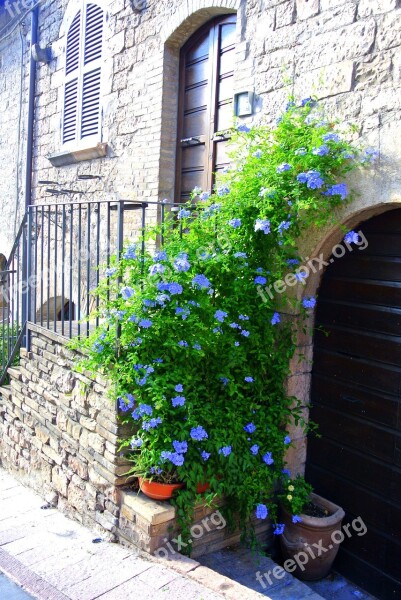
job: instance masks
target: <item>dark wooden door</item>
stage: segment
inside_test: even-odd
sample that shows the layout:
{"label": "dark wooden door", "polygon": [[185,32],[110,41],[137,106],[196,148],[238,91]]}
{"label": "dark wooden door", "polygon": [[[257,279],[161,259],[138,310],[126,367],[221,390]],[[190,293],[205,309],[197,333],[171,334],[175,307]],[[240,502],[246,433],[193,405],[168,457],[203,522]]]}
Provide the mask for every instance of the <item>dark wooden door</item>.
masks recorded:
{"label": "dark wooden door", "polygon": [[227,129],[233,125],[233,91],[235,44],[236,15],[222,16],[208,23],[193,36],[182,49],[180,67],[180,92],[178,124],[177,173],[176,198],[181,201],[187,201],[194,187],[199,186],[205,191],[211,191],[214,181],[214,173],[225,168],[229,164],[226,152],[227,140],[226,136],[217,136],[216,133]]}
{"label": "dark wooden door", "polygon": [[397,209],[374,218],[359,226],[369,243],[365,250],[356,249],[333,262],[326,272],[319,292],[315,338],[311,417],[319,426],[322,438],[311,437],[308,443],[307,476],[317,491],[344,507],[348,521],[361,516],[368,529],[367,535],[359,536],[355,533],[341,545],[335,568],[380,599],[401,598],[401,290],[401,210]]}

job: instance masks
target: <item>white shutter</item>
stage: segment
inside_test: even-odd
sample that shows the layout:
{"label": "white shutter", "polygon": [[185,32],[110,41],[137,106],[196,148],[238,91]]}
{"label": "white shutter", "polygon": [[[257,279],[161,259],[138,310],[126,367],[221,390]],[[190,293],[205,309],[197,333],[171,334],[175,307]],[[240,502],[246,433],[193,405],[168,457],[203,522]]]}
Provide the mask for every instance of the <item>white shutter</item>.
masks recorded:
{"label": "white shutter", "polygon": [[64,112],[63,125],[63,144],[76,139],[77,121],[78,95],[78,78],[74,78],[65,84]]}
{"label": "white shutter", "polygon": [[83,82],[82,101],[81,124],[81,139],[92,135],[97,135],[99,130],[100,100],[100,93],[101,71],[100,66],[96,69],[84,74]]}
{"label": "white shutter", "polygon": [[85,40],[84,63],[85,65],[93,61],[101,58],[103,35],[103,11],[97,4],[88,4],[87,6],[85,28]]}
{"label": "white shutter", "polygon": [[79,67],[80,42],[81,30],[81,12],[79,11],[75,17],[68,32],[67,38],[66,51],[66,75],[68,75]]}
{"label": "white shutter", "polygon": [[63,143],[73,147],[79,147],[82,139],[87,144],[92,141],[97,143],[100,139],[100,110],[101,88],[101,68],[104,20],[104,12],[100,6],[92,2],[88,3],[82,0],[82,9],[75,16],[68,31],[66,46],[66,59],[63,128]]}

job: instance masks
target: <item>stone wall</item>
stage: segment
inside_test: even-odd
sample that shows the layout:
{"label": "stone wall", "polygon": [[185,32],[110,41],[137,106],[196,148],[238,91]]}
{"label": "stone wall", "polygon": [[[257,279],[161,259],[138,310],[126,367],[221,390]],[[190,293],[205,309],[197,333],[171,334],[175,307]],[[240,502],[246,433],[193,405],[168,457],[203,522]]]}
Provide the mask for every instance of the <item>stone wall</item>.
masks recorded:
{"label": "stone wall", "polygon": [[[34,489],[53,506],[89,527],[97,529],[108,539],[136,546],[144,551],[161,556],[180,549],[172,540],[179,535],[175,510],[170,503],[151,500],[128,484],[125,475],[131,466],[118,451],[118,438],[130,434],[118,422],[117,412],[107,396],[107,386],[100,376],[94,379],[73,371],[73,366],[82,356],[68,349],[64,338],[38,326],[30,325],[31,352],[21,351],[20,366],[9,369],[10,385],[0,388],[0,464],[25,484]],[[240,530],[228,528],[221,514],[213,516],[223,503],[219,502],[213,508],[202,505],[195,506],[192,528],[193,557],[240,542]],[[271,542],[272,536],[270,522],[255,522],[256,535],[265,545]]]}
{"label": "stone wall", "polygon": [[66,348],[64,339],[42,329],[31,326],[32,343],[30,352],[21,351],[20,366],[9,370],[10,385],[0,389],[0,420],[1,432],[0,459],[3,466],[61,510],[89,526],[97,526],[106,531],[114,531],[118,522],[119,510],[117,488],[126,481],[122,475],[128,471],[127,463],[118,453],[118,438],[121,433],[114,407],[107,396],[104,382],[98,377],[94,380],[72,371],[72,366],[80,357]]}

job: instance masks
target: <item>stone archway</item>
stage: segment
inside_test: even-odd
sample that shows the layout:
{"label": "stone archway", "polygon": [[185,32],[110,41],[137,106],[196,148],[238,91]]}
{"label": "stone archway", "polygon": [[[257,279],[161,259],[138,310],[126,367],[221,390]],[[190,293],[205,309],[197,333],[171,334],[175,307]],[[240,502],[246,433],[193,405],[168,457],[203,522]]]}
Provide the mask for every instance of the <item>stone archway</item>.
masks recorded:
{"label": "stone archway", "polygon": [[[380,194],[380,178],[376,178],[376,185],[371,187],[368,197],[362,195],[350,205],[346,206],[338,217],[338,221],[342,225],[329,227],[324,231],[311,231],[300,243],[300,253],[306,260],[304,264],[315,264],[315,272],[312,268],[304,286],[299,285],[290,292],[300,300],[308,296],[318,297],[319,288],[334,248],[341,243],[344,237],[344,231],[354,230],[358,231],[359,224],[375,216],[401,206],[401,194],[395,195],[389,199],[376,202],[383,194],[384,188]],[[297,333],[297,348],[290,365],[290,375],[287,381],[287,393],[301,401],[303,417],[308,423],[311,385],[311,376],[313,361],[313,346],[314,312],[311,312],[310,318],[306,324],[306,328],[300,327]],[[302,427],[294,425],[288,429],[293,442],[287,453],[286,459],[292,474],[304,473],[307,455],[307,441]],[[355,181],[356,189],[363,189],[363,183],[360,175]],[[294,313],[289,313],[287,318],[292,318]]]}

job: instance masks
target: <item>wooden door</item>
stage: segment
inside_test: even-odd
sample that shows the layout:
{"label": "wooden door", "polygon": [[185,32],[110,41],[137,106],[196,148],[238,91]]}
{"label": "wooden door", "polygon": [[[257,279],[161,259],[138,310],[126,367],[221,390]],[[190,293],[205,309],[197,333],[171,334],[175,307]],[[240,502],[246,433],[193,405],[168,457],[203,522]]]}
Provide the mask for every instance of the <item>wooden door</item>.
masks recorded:
{"label": "wooden door", "polygon": [[205,191],[211,191],[214,183],[214,173],[227,167],[229,161],[226,152],[227,136],[217,136],[216,133],[227,129],[233,125],[233,92],[235,45],[236,15],[230,15],[215,19],[194,34],[182,49],[180,65],[180,93],[178,123],[177,163],[176,180],[176,200],[187,201],[194,187],[199,186]]}
{"label": "wooden door", "polygon": [[368,529],[366,535],[360,537],[355,533],[342,544],[335,566],[343,574],[380,599],[401,598],[401,297],[401,210],[397,208],[359,226],[369,243],[365,250],[356,250],[334,261],[325,274],[319,293],[315,337],[311,419],[319,425],[322,438],[311,437],[308,443],[307,476],[318,492],[344,507],[348,521],[361,516]]}

